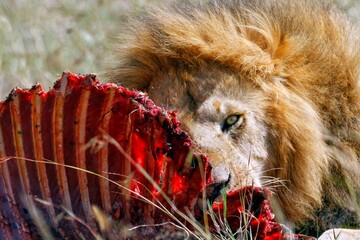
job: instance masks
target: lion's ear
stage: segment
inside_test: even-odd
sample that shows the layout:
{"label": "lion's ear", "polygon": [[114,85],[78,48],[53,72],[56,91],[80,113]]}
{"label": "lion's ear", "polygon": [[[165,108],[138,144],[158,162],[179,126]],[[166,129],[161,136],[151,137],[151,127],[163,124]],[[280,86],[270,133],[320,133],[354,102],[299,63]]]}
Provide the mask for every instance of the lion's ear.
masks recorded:
{"label": "lion's ear", "polygon": [[[256,56],[260,59],[268,59],[267,61],[263,61],[263,69],[266,69],[265,73],[271,76],[276,80],[282,79],[281,83],[290,76],[299,76],[303,75],[302,71],[305,71],[309,57],[308,55],[311,54],[311,50],[307,49],[309,44],[308,39],[301,35],[288,35],[281,31],[282,28],[277,24],[267,19],[266,16],[260,15],[255,15],[256,19],[252,27],[247,29],[245,35],[247,40],[257,46],[261,51],[261,53],[258,51]],[[261,73],[260,68],[257,68],[256,74]],[[300,71],[298,75],[294,74],[296,70]],[[254,66],[255,61],[251,66]],[[253,46],[252,49],[256,49]]]}
{"label": "lion's ear", "polygon": [[266,49],[269,54],[272,61],[273,67],[272,78],[278,82],[284,83],[291,80],[291,85],[296,85],[301,82],[297,82],[299,77],[306,78],[311,72],[309,68],[311,68],[307,62],[310,57],[306,55],[308,51],[304,51],[304,48],[306,48],[306,41],[302,38],[298,36],[283,36],[276,41],[272,41],[267,44],[273,44]]}

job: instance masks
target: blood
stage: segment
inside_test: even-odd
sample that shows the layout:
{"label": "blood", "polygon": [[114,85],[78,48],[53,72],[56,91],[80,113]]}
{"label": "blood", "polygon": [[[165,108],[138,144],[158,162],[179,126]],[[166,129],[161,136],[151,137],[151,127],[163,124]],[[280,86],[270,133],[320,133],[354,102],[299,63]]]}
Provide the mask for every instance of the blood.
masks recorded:
{"label": "blood", "polygon": [[[182,218],[178,211],[186,214],[190,213],[198,221],[204,223],[204,207],[199,203],[207,185],[212,184],[210,159],[202,152],[196,148],[190,136],[180,128],[181,124],[176,117],[177,111],[167,111],[157,106],[142,92],[130,90],[114,84],[100,84],[93,74],[81,75],[66,73],[54,84],[53,89],[46,93],[38,92],[41,99],[41,115],[40,126],[32,126],[30,119],[33,108],[31,102],[33,90],[15,89],[7,100],[0,104],[0,127],[4,141],[2,157],[12,157],[16,154],[14,138],[16,129],[10,112],[13,94],[20,94],[20,117],[23,128],[25,157],[34,158],[33,142],[29,136],[40,128],[41,132],[44,159],[38,160],[56,161],[56,157],[64,160],[66,164],[74,167],[85,166],[86,174],[82,174],[70,167],[66,168],[66,180],[60,181],[59,168],[52,164],[46,165],[46,172],[51,193],[52,202],[57,206],[65,204],[66,192],[68,188],[72,208],[76,216],[88,222],[90,205],[96,205],[102,208],[116,221],[121,221],[135,225],[161,223],[174,220],[154,205],[163,206],[191,229],[193,225]],[[246,226],[253,236],[257,239],[273,240],[278,239],[302,239],[301,235],[292,234],[285,226],[277,222],[270,206],[272,192],[266,189],[250,187],[227,193],[226,201],[212,203],[212,210],[222,221],[226,221],[233,232]],[[8,162],[10,182],[4,191],[0,191],[0,198],[6,192],[14,192],[16,204],[20,202],[20,197],[23,192],[19,179],[20,175],[16,161],[11,158]],[[85,228],[80,228],[74,223],[70,221],[57,227],[64,238],[71,237],[79,231],[86,237],[92,238]],[[36,169],[29,164],[31,192],[40,196],[41,191]],[[95,139],[101,146],[98,153],[86,144]],[[20,220],[0,219],[0,224],[21,224]],[[55,119],[61,119],[60,128],[55,129],[54,125]],[[10,233],[10,229],[4,229],[3,236],[0,230],[0,238]],[[210,222],[210,229],[216,233],[215,222]],[[4,172],[0,176],[0,184],[4,185]],[[86,120],[81,127],[79,122],[85,115]],[[246,225],[242,224],[238,219],[246,219]],[[60,215],[61,208],[56,208],[55,213]],[[0,212],[5,213],[4,205],[1,205]],[[83,100],[82,96],[90,96],[88,101]],[[59,105],[60,113],[55,111],[55,107]],[[62,143],[55,144],[56,139]],[[96,224],[91,225],[96,230]],[[83,111],[79,111],[81,104]]]}
{"label": "blood", "polygon": [[[234,233],[241,227],[248,226],[248,230],[255,239],[272,240],[286,240],[290,239],[294,240],[309,239],[315,239],[311,237],[299,234],[294,234],[284,225],[276,221],[275,215],[272,211],[270,204],[272,192],[265,188],[248,186],[238,190],[227,193],[226,198],[226,208],[225,205],[225,201],[212,203],[212,211],[219,214],[217,215],[224,221],[224,216],[226,216],[226,222]],[[215,232],[214,221],[212,227]],[[226,213],[224,214],[225,209],[226,209]]]}

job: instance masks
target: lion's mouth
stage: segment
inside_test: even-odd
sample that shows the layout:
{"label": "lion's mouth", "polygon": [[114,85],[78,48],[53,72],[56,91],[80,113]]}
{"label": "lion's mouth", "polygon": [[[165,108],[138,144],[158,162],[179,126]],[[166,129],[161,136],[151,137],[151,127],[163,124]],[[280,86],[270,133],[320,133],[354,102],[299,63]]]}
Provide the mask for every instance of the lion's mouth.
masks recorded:
{"label": "lion's mouth", "polygon": [[[272,192],[265,188],[249,186],[229,192],[225,194],[221,194],[211,203],[205,211],[211,216],[210,221],[210,228],[213,232],[221,234],[221,232],[224,227],[228,227],[233,233],[238,232],[238,236],[246,238],[246,234],[250,234],[255,239],[277,240],[278,239],[293,239],[297,240],[304,239],[315,239],[311,237],[299,234],[293,234],[291,230],[284,225],[276,221],[275,216],[270,206]],[[218,191],[218,186],[213,186],[209,185],[206,189]],[[207,199],[210,203],[211,198]]]}
{"label": "lion's mouth", "polygon": [[[272,212],[268,200],[271,194],[268,190],[258,187],[249,186],[225,194],[221,194],[215,198],[211,205],[207,210],[217,218],[211,218],[211,227],[215,232],[224,222],[234,231],[245,227],[246,226],[253,236],[257,236],[260,240],[266,237],[273,239],[270,237],[279,237],[283,231],[282,225],[274,221],[275,216]],[[207,186],[212,190],[214,186]],[[215,186],[216,192],[217,190]]]}

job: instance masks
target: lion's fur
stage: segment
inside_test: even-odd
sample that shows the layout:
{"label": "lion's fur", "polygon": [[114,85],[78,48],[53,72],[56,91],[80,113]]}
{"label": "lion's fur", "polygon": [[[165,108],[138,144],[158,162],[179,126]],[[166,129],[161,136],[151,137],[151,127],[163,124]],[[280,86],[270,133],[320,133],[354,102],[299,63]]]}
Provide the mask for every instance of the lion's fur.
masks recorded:
{"label": "lion's fur", "polygon": [[[356,203],[360,186],[360,31],[343,14],[330,4],[306,0],[217,0],[202,4],[179,3],[163,9],[151,9],[132,21],[129,33],[125,35],[108,75],[109,80],[118,82],[127,87],[146,91],[155,102],[165,107],[179,108],[180,116],[187,125],[194,124],[207,134],[206,125],[202,125],[209,106],[198,116],[199,107],[209,99],[235,98],[253,115],[254,129],[248,131],[260,140],[254,141],[235,132],[239,146],[245,141],[253,143],[254,155],[263,167],[261,173],[284,181],[285,187],[277,187],[275,192],[287,218],[298,223],[312,216],[315,208],[327,209],[320,203],[325,199],[329,206],[346,207],[353,211],[358,207]],[[225,149],[216,150],[226,158],[227,145],[221,145],[229,137],[219,137],[219,144]],[[196,128],[187,126],[200,146],[206,136],[196,137]],[[214,149],[204,146],[211,158]],[[216,141],[217,134],[207,141]],[[257,145],[262,144],[257,151]]]}

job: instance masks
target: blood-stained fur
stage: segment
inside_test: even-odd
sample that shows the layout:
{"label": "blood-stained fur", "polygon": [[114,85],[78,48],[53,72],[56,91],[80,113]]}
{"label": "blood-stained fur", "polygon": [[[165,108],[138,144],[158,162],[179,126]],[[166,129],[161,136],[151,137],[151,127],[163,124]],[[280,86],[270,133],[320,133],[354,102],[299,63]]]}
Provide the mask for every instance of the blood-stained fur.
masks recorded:
{"label": "blood-stained fur", "polygon": [[[288,221],[298,224],[316,225],[321,231],[330,227],[347,225],[358,226],[360,175],[360,32],[337,8],[320,1],[298,0],[219,0],[202,3],[176,3],[162,9],[149,9],[131,21],[128,32],[122,35],[121,43],[107,74],[108,80],[118,82],[126,87],[142,90],[148,93],[155,103],[168,109],[179,109],[179,117],[200,148],[210,156],[214,168],[212,174],[216,182],[226,182],[229,190],[253,184],[273,188],[277,199],[277,204]],[[309,224],[308,218],[314,218],[315,223]]]}

